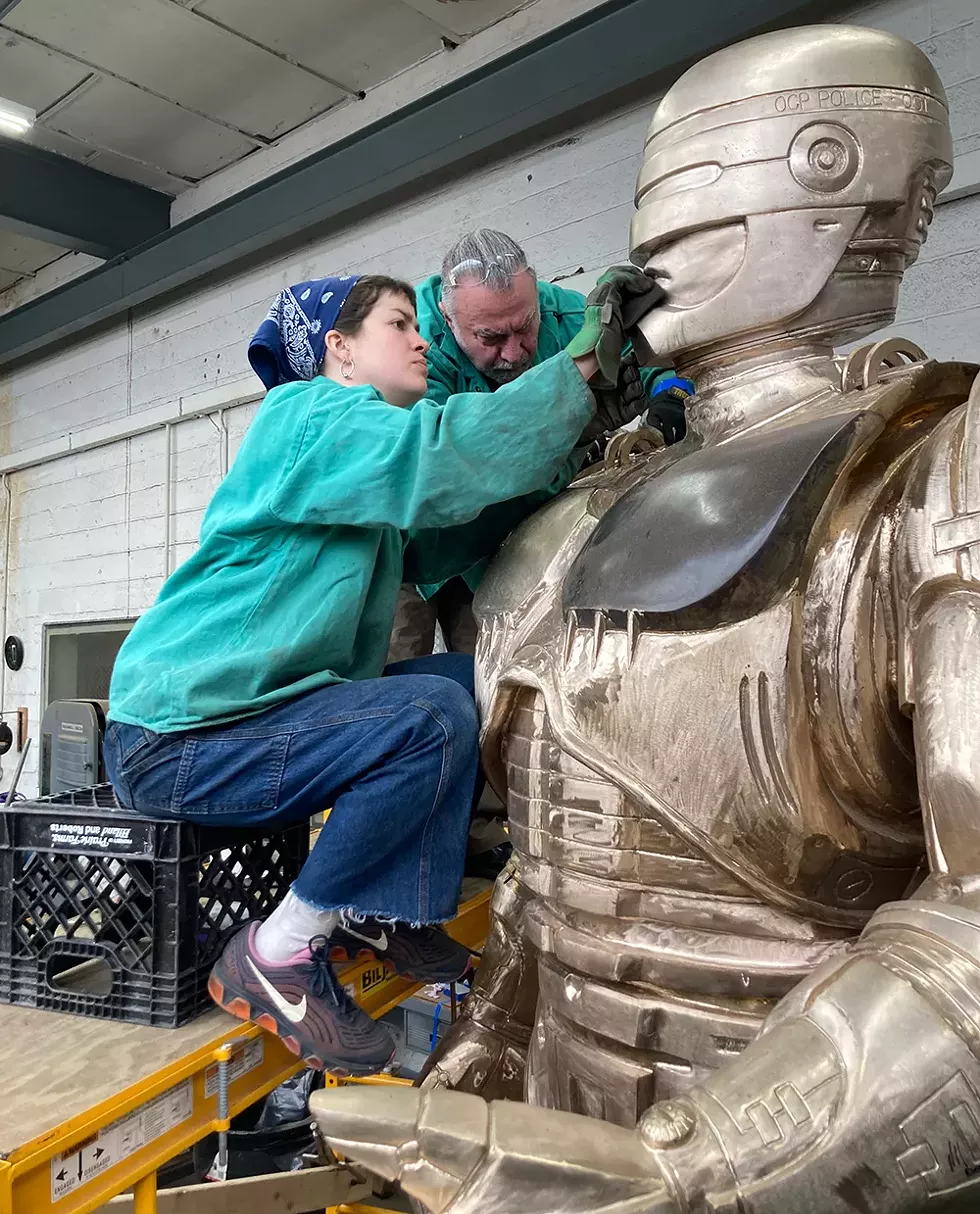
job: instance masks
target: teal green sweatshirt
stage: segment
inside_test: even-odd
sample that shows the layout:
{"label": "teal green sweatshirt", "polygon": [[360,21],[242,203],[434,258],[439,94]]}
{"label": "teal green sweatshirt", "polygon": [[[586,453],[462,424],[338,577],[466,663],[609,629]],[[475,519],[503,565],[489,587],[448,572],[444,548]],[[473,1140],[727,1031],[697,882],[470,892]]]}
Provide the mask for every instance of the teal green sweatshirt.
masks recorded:
{"label": "teal green sweatshirt", "polygon": [[[529,494],[553,481],[594,410],[594,399],[570,358],[562,352],[495,392],[492,411],[478,393],[455,394],[439,404],[426,400],[407,410],[390,406],[371,387],[345,387],[324,378],[278,387],[267,394],[203,520],[199,548],[166,582],[155,604],[140,618],[118,654],[110,691],[110,718],[163,733],[240,719],[329,683],[379,676],[385,662],[399,585],[404,580],[435,582],[454,576],[495,550],[515,521],[506,515],[462,528],[493,503]],[[438,542],[409,544],[407,533],[437,528]]]}

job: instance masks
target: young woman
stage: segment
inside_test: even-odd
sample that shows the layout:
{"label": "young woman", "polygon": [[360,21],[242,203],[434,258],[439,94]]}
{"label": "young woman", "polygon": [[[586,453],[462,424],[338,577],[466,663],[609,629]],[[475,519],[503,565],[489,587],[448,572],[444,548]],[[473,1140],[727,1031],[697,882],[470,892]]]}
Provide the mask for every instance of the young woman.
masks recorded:
{"label": "young woman", "polygon": [[[291,891],[266,921],[246,926],[230,941],[210,977],[211,996],[228,1011],[277,1033],[310,1065],[352,1073],[376,1072],[394,1052],[389,1035],[354,1004],[335,977],[330,961],[369,951],[396,971],[424,981],[453,981],[468,967],[469,953],[436,926],[455,914],[478,761],[471,658],[448,653],[383,670],[398,589],[403,579],[432,581],[461,571],[501,542],[474,518],[489,504],[525,494],[549,482],[586,427],[603,426],[586,381],[595,371],[599,328],[580,341],[576,359],[563,352],[498,390],[490,411],[478,395],[457,395],[440,406],[424,401],[427,369],[411,286],[384,276],[318,279],[283,290],[249,347],[251,363],[269,390],[205,516],[198,549],[171,577],[126,640],[114,668],[105,752],[110,777],[121,803],[149,815],[264,829],[284,827],[331,807],[324,828]],[[406,531],[439,528],[427,552],[405,544]]]}

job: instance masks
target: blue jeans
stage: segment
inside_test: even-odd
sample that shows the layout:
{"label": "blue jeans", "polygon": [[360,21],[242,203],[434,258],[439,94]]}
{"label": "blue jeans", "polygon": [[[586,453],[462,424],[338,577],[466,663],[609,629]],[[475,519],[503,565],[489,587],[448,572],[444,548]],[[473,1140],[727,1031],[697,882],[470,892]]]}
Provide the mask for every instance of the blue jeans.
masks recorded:
{"label": "blue jeans", "polygon": [[418,924],[445,921],[455,914],[462,877],[478,764],[478,720],[473,695],[473,658],[459,654],[440,654],[393,664],[381,678],[327,686],[249,718],[224,725],[165,735],[111,720],[105,735],[105,765],[121,804],[148,816],[273,831],[305,820],[330,807],[330,815],[292,889],[303,901],[323,910],[352,910]]}

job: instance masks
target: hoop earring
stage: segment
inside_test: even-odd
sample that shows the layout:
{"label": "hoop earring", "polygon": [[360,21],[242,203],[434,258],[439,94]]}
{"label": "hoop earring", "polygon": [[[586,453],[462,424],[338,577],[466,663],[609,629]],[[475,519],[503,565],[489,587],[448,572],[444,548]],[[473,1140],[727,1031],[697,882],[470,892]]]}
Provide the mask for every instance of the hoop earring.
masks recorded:
{"label": "hoop earring", "polygon": [[348,355],[343,361],[341,365],[340,372],[343,377],[348,380],[352,379],[354,372],[354,360]]}

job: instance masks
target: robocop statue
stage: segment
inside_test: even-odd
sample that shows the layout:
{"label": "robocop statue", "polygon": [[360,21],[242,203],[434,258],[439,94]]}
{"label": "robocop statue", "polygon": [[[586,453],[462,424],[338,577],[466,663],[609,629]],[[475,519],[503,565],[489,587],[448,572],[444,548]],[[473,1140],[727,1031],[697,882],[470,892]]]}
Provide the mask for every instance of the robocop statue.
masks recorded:
{"label": "robocop statue", "polygon": [[[898,338],[836,356],[834,350],[893,321],[903,270],[915,260],[953,163],[945,92],[926,56],[904,40],[872,29],[826,25],[770,33],[717,52],[684,74],[654,114],[636,194],[630,257],[665,281],[669,300],[639,322],[646,344],[696,382],[685,442],[651,454],[623,444],[508,540],[481,588],[478,669],[485,766],[507,803],[517,863],[498,885],[491,938],[474,997],[421,1090],[331,1092],[314,1098],[317,1122],[332,1147],[393,1179],[435,1212],[601,1211],[618,1214],[773,1214],[980,1209],[980,385],[974,365],[936,362]],[[493,1099],[521,1096],[526,1053],[526,1105]]]}

